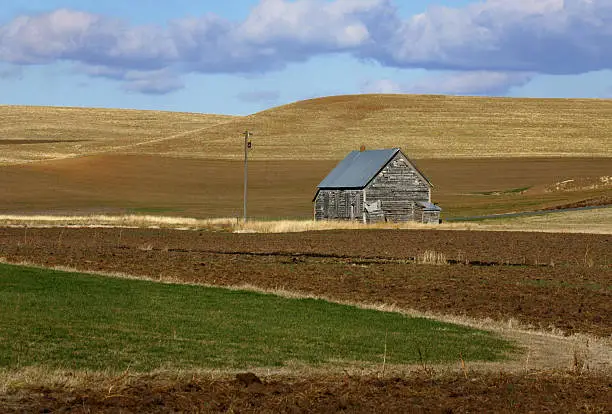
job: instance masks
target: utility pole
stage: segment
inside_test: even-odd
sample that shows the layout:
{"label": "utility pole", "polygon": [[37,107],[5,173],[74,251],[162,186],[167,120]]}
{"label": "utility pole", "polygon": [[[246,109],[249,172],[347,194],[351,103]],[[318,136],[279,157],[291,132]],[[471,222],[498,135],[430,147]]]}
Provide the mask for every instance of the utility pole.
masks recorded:
{"label": "utility pole", "polygon": [[248,151],[251,147],[250,138],[253,134],[247,130],[243,134],[245,139],[244,142],[244,221],[247,222],[247,199],[248,177]]}

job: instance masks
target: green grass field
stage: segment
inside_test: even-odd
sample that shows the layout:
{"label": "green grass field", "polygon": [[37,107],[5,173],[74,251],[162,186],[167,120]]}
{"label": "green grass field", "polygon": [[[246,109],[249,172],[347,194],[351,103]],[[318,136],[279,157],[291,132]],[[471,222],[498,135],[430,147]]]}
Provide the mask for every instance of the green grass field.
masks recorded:
{"label": "green grass field", "polygon": [[360,309],[313,299],[290,299],[250,292],[182,285],[173,285],[5,265],[0,265],[0,367],[13,370],[34,365],[57,369],[118,371],[128,369],[142,372],[159,369],[279,367],[292,363],[315,365],[359,362],[382,363],[385,341],[387,346],[386,363],[444,362],[459,361],[460,355],[466,360],[504,360],[514,349],[513,345],[487,332],[419,318],[409,318],[399,314]]}

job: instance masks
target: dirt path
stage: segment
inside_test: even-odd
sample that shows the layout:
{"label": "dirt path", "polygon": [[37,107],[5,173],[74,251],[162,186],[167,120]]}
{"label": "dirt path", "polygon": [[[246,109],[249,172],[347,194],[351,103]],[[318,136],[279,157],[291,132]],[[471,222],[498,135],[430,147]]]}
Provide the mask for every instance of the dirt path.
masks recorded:
{"label": "dirt path", "polygon": [[229,121],[220,122],[216,124],[196,129],[167,136],[146,141],[144,141],[132,144],[113,147],[103,151],[94,153],[87,155],[96,155],[115,152],[120,152],[125,154],[127,150],[143,146],[162,142],[185,137],[211,129],[231,122],[234,120],[227,120]]}

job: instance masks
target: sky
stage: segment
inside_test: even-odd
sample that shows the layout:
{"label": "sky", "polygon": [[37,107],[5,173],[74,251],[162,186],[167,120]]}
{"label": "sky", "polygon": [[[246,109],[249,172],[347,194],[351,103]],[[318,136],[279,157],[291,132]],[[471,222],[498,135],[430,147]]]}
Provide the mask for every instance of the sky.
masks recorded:
{"label": "sky", "polygon": [[3,0],[0,9],[0,104],[128,108],[244,115],[299,100],[332,95],[368,93],[398,93],[567,98],[612,98],[612,0],[224,0]]}

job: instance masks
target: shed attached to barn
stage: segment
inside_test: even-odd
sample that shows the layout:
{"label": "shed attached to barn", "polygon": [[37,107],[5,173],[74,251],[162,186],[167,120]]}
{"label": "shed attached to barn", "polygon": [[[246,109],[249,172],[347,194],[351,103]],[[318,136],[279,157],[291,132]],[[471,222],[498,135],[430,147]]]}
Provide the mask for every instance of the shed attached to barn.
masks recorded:
{"label": "shed attached to barn", "polygon": [[384,221],[393,221],[397,222],[414,221],[428,223],[439,223],[441,208],[431,203],[431,194],[432,184],[402,152],[398,147],[393,149],[353,151],[333,169],[318,186],[314,201],[314,220],[359,220],[365,223]]}

